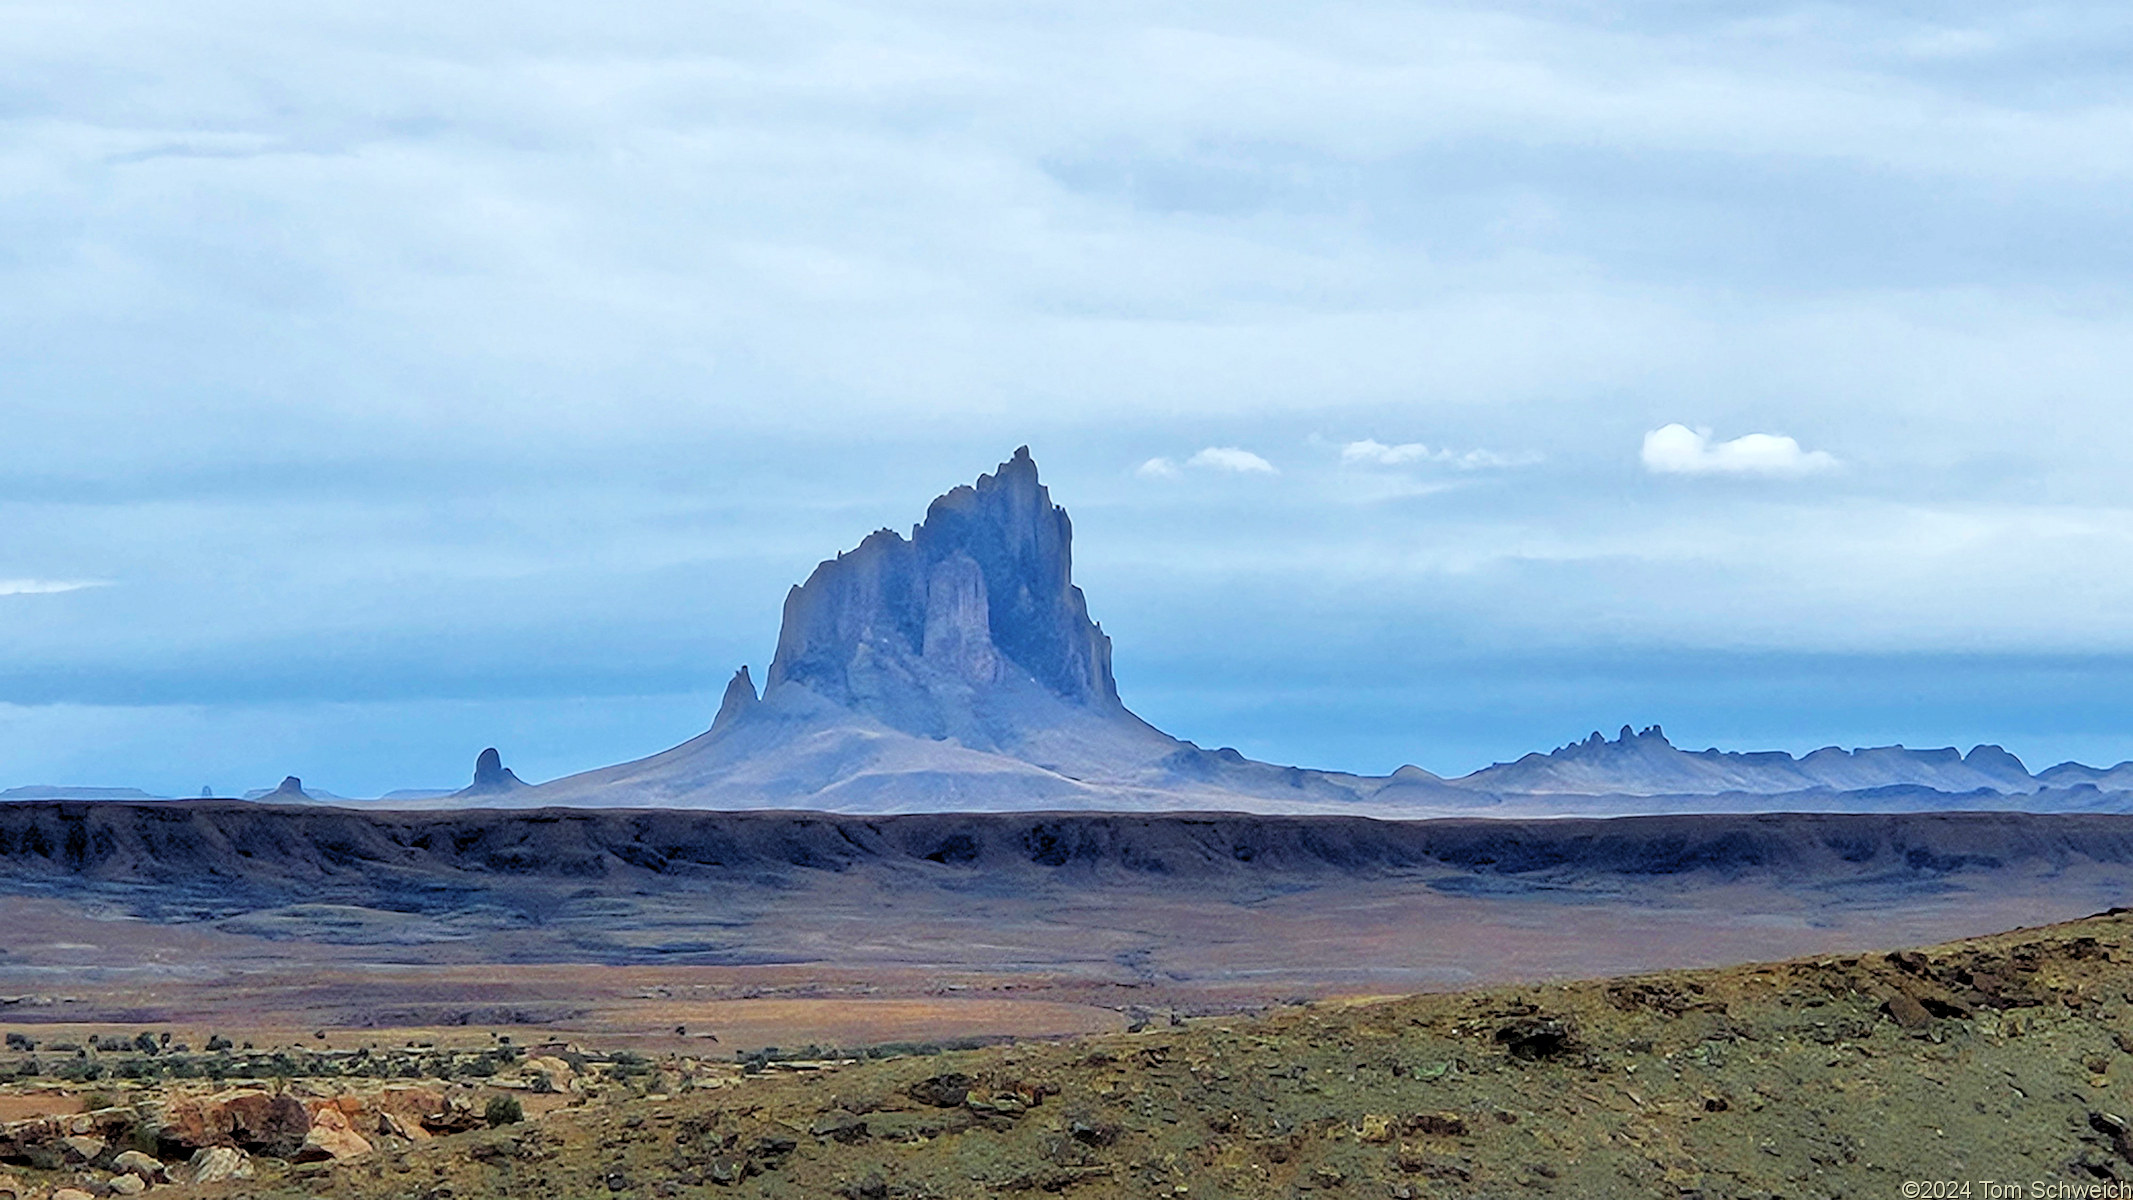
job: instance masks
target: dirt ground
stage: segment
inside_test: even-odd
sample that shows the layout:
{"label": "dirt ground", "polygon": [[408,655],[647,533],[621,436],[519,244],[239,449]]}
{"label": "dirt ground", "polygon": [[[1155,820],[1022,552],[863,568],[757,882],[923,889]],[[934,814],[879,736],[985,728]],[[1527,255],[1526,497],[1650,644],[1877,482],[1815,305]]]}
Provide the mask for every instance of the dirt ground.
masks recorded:
{"label": "dirt ground", "polygon": [[738,1076],[728,1085],[670,1093],[611,1095],[521,1122],[303,1168],[261,1160],[256,1179],[185,1194],[287,1198],[654,1197],[1151,1197],[1842,1197],[1906,1195],[1905,1183],[1985,1185],[2062,1187],[2133,1178],[2133,918],[2119,913],[1913,951],[1813,957],[1781,963],[1273,1009],[1261,1018],[1202,1017],[1121,1032]]}

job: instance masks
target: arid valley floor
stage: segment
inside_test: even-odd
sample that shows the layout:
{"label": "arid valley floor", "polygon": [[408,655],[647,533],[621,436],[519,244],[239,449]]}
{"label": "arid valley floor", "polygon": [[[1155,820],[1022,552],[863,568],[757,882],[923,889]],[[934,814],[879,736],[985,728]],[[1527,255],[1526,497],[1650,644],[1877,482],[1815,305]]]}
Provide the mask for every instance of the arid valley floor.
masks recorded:
{"label": "arid valley floor", "polygon": [[[1999,937],[2108,910],[2133,895],[2133,817],[2011,814],[1743,815],[1539,822],[1088,814],[839,817],[822,814],[365,813],[243,804],[0,806],[7,935],[0,958],[0,1195],[78,1200],[59,1191],[280,1196],[993,1196],[1600,1195],[1821,1196],[1888,1194],[1906,1177],[2094,1179],[2133,1174],[2118,1118],[2132,1110],[2133,926],[2118,916]],[[1984,936],[1916,959],[1890,949]]]}

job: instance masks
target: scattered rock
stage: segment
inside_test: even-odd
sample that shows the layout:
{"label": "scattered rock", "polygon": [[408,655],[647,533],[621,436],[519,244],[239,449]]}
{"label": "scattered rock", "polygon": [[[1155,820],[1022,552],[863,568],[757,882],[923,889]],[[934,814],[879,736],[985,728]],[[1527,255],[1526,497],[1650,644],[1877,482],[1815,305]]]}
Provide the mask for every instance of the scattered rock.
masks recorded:
{"label": "scattered rock", "polygon": [[1084,1145],[1094,1147],[1106,1147],[1115,1143],[1122,1132],[1116,1124],[1092,1124],[1077,1120],[1070,1123],[1068,1127],[1069,1138]]}
{"label": "scattered rock", "polygon": [[303,1146],[312,1120],[303,1103],[291,1095],[276,1095],[253,1089],[234,1089],[202,1097],[184,1097],[171,1104],[159,1136],[166,1143],[182,1150],[233,1146],[248,1152],[287,1158]]}
{"label": "scattered rock", "polygon": [[107,1148],[107,1144],[102,1138],[86,1135],[77,1135],[63,1138],[60,1143],[66,1158],[71,1163],[84,1163],[93,1161],[103,1154]]}
{"label": "scattered rock", "polygon": [[113,1166],[116,1170],[137,1175],[150,1183],[167,1182],[167,1176],[163,1164],[151,1156],[136,1150],[126,1150],[114,1157]]}
{"label": "scattered rock", "polygon": [[1513,1021],[1499,1028],[1494,1035],[1494,1041],[1503,1046],[1515,1057],[1523,1060],[1534,1061],[1552,1058],[1565,1052],[1572,1044],[1572,1032],[1566,1024],[1556,1019],[1540,1017],[1525,1017]]}
{"label": "scattered rock", "polygon": [[55,1190],[51,1195],[51,1200],[96,1200],[95,1196],[91,1193],[77,1188],[67,1187]]}
{"label": "scattered rock", "polygon": [[1436,1136],[1465,1136],[1468,1132],[1468,1126],[1462,1117],[1457,1114],[1448,1112],[1415,1114],[1402,1123],[1407,1132]]}
{"label": "scattered rock", "polygon": [[255,1171],[249,1156],[245,1152],[229,1146],[214,1146],[201,1149],[192,1156],[184,1170],[184,1182],[196,1186],[233,1180],[245,1180],[253,1178]]}
{"label": "scattered rock", "polygon": [[140,1177],[130,1173],[115,1175],[107,1182],[112,1194],[128,1196],[138,1195],[148,1190],[149,1184]]}
{"label": "scattered rock", "polygon": [[1921,1002],[1906,992],[1896,992],[1890,996],[1882,1008],[1896,1024],[1907,1029],[1918,1029],[1930,1024],[1932,1016]]}
{"label": "scattered rock", "polygon": [[841,1108],[824,1113],[812,1124],[809,1131],[813,1136],[830,1139],[841,1144],[850,1144],[866,1139],[869,1133],[866,1120]]}
{"label": "scattered rock", "polygon": [[959,1107],[963,1105],[976,1081],[972,1077],[958,1073],[951,1073],[927,1078],[911,1085],[906,1090],[909,1096],[920,1103],[943,1108]]}
{"label": "scattered rock", "polygon": [[2123,1119],[2113,1114],[2091,1111],[2088,1116],[2088,1123],[2092,1129],[2110,1139],[2113,1150],[2124,1160],[2133,1163],[2133,1131]]}
{"label": "scattered rock", "polygon": [[348,1117],[337,1107],[326,1107],[313,1114],[310,1128],[294,1157],[296,1162],[311,1162],[348,1159],[370,1152],[372,1144],[351,1128]]}

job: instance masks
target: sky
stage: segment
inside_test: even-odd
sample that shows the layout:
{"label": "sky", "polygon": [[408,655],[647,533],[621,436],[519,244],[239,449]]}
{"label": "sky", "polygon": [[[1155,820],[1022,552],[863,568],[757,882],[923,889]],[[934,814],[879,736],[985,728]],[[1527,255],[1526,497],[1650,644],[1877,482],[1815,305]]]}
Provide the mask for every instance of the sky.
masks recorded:
{"label": "sky", "polygon": [[484,745],[534,780],[656,752],[705,728],[732,668],[768,660],[784,591],[815,564],[1029,444],[1076,530],[1076,566],[1130,706],[1179,736],[1313,767],[1458,773],[1621,725],[1659,723],[1691,749],[2002,743],[2032,764],[2133,759],[2133,309],[2133,11],[2120,4],[1431,3],[494,3],[4,2],[0,24],[0,781],[232,793],[294,775],[341,796],[461,784]]}

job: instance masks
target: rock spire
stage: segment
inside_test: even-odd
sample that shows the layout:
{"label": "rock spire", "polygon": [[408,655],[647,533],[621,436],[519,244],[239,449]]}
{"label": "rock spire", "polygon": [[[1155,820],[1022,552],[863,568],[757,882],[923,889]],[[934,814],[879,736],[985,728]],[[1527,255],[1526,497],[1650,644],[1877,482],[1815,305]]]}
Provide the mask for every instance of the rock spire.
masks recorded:
{"label": "rock spire", "polygon": [[[858,547],[822,564],[787,596],[777,651],[765,682],[765,701],[794,684],[911,732],[943,733],[943,707],[967,707],[967,700],[997,688],[1033,684],[1059,701],[1103,712],[1122,712],[1112,671],[1109,639],[1088,616],[1085,598],[1071,578],[1071,524],[1064,509],[1052,503],[1026,446],[995,470],[934,500],[908,539],[886,528],[866,537]],[[731,686],[722,714],[739,698]]]}

